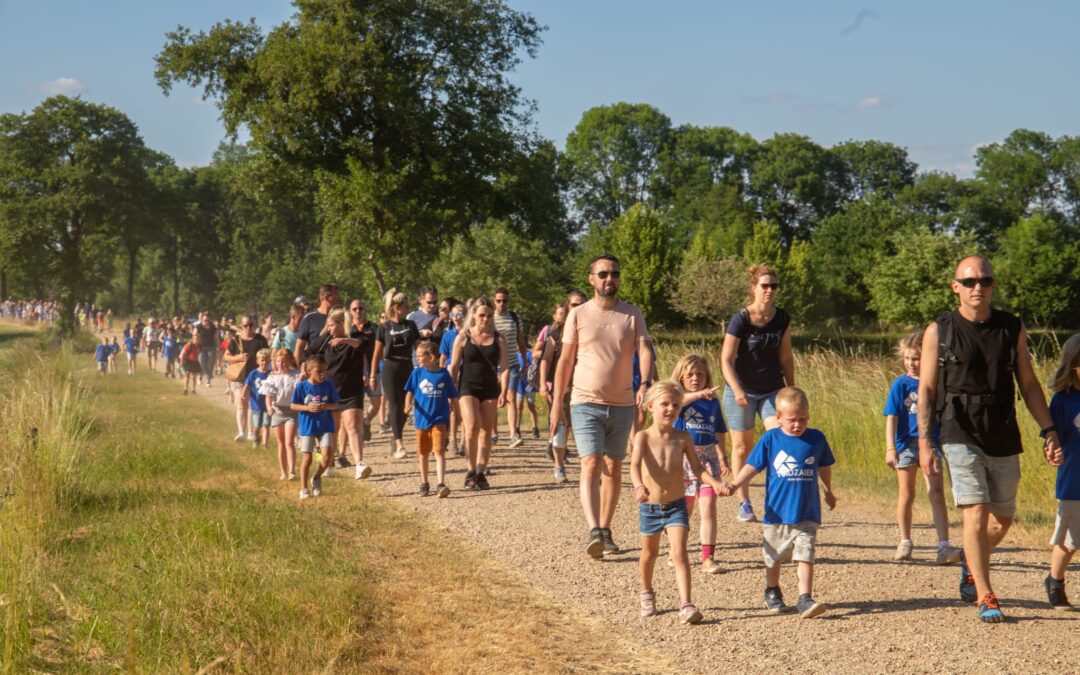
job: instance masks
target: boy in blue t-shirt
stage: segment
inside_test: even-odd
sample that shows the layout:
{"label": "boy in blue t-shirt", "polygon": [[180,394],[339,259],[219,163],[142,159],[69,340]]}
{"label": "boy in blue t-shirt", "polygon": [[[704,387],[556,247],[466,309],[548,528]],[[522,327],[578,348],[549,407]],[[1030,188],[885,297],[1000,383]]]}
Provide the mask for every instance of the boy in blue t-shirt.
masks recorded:
{"label": "boy in blue t-shirt", "polygon": [[162,355],[165,361],[165,377],[175,377],[175,371],[176,359],[178,354],[177,347],[175,329],[170,326],[166,330],[163,336],[162,343]]}
{"label": "boy in blue t-shirt", "polygon": [[110,345],[110,353],[108,358],[109,362],[109,372],[117,372],[116,359],[117,355],[120,353],[121,347],[116,337],[114,336]]}
{"label": "boy in blue t-shirt", "polygon": [[262,384],[270,374],[271,350],[264,347],[256,353],[256,360],[257,368],[251,371],[246,379],[241,394],[241,398],[248,398],[251,422],[250,428],[254,437],[253,446],[268,445],[270,425],[270,414],[267,407],[266,398],[261,389]]}
{"label": "boy in blue t-shirt", "polygon": [[95,360],[97,364],[99,373],[103,374],[107,373],[109,357],[111,353],[111,348],[107,337],[102,337],[101,342],[97,347],[95,355]]}
{"label": "boy in blue t-shirt", "polygon": [[[526,404],[532,424],[532,437],[536,440],[540,439],[539,433],[536,406],[536,395],[539,390],[537,386],[529,385],[528,374],[532,372],[531,367],[534,361],[534,357],[532,351],[526,351],[518,354],[519,371],[524,375],[518,379],[517,386],[517,419],[520,425]],[[520,437],[520,428],[513,432]]]}
{"label": "boy in blue t-shirt", "polygon": [[[290,405],[291,409],[298,412],[298,431],[301,442],[300,450],[303,455],[301,466],[301,476],[302,486],[299,496],[301,500],[321,495],[321,477],[331,464],[333,457],[335,428],[333,412],[339,408],[339,394],[334,384],[326,379],[326,363],[321,354],[315,354],[304,361],[308,379],[299,381],[294,390]],[[311,489],[308,488],[308,478],[316,445],[320,448],[322,459],[311,479]]]}
{"label": "boy in blue t-shirt", "polygon": [[136,367],[136,356],[138,349],[138,340],[132,332],[124,338],[124,346],[127,357],[128,368],[127,371],[129,375],[134,374]]}
{"label": "boy in blue t-shirt", "polygon": [[1058,467],[1056,482],[1056,495],[1058,507],[1055,529],[1050,541],[1052,548],[1049,574],[1044,581],[1049,604],[1055,609],[1068,610],[1072,608],[1065,593],[1065,576],[1067,568],[1080,542],[1080,333],[1069,338],[1062,347],[1062,362],[1049,384],[1055,393],[1049,405],[1052,426],[1041,433],[1044,438],[1053,432],[1057,434],[1059,447],[1053,454],[1049,454],[1048,445],[1044,445],[1047,461]]}
{"label": "boy in blue t-shirt", "polygon": [[822,431],[807,428],[809,417],[809,403],[804,391],[795,387],[785,387],[776,394],[777,415],[780,427],[764,432],[734,481],[723,490],[728,496],[759,472],[766,469],[763,553],[766,569],[765,606],[772,613],[787,611],[779,586],[780,565],[793,559],[798,563],[798,581],[800,596],[796,606],[802,618],[811,618],[824,613],[826,605],[812,599],[815,544],[816,533],[821,521],[821,509],[818,482],[823,486],[825,502],[832,510],[837,503],[831,487],[831,467],[836,461]]}
{"label": "boy in blue t-shirt", "polygon": [[[915,496],[915,482],[919,467],[917,408],[921,347],[923,334],[921,330],[907,335],[898,344],[897,352],[902,359],[906,373],[893,380],[883,411],[885,418],[886,464],[896,470],[898,482],[897,520],[900,539],[893,559],[897,561],[911,560],[913,547],[912,538],[912,508]],[[936,562],[939,566],[960,561],[962,551],[950,545],[948,516],[945,500],[942,473],[925,477],[928,498],[931,504],[933,520],[938,539]],[[934,425],[932,447],[942,462],[939,438],[939,425]]]}
{"label": "boy in blue t-shirt", "polygon": [[422,341],[416,347],[416,358],[419,366],[413,370],[405,387],[405,413],[414,413],[414,423],[416,431],[421,482],[419,496],[427,496],[430,492],[428,477],[428,456],[435,452],[438,483],[435,493],[441,498],[447,497],[451,491],[445,484],[447,433],[459,393],[448,370],[438,366],[436,344],[431,341]]}

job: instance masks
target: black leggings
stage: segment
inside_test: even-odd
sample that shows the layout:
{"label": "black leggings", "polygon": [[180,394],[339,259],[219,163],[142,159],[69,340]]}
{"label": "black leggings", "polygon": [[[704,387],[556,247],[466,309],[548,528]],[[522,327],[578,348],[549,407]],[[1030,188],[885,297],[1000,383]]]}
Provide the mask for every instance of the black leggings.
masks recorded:
{"label": "black leggings", "polygon": [[404,409],[405,389],[413,368],[410,360],[397,361],[384,358],[381,372],[383,394],[385,398],[390,422],[392,429],[393,439],[397,441],[402,439],[404,425],[406,417]]}

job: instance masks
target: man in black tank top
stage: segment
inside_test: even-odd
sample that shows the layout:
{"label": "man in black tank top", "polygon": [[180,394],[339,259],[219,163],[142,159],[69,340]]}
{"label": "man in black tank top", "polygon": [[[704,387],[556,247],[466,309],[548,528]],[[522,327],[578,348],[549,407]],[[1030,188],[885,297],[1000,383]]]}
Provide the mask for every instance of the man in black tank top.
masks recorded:
{"label": "man in black tank top", "polygon": [[1012,523],[1020,474],[1019,455],[1023,450],[1016,418],[1014,379],[1029,411],[1039,424],[1048,461],[1060,442],[1051,422],[1044,394],[1033,370],[1022,323],[1016,316],[990,308],[995,284],[989,261],[972,255],[959,262],[951,289],[959,298],[959,308],[938,318],[926,328],[923,341],[918,398],[919,450],[921,469],[929,476],[941,470],[930,443],[934,420],[940,420],[942,449],[948,465],[956,504],[963,510],[964,556],[960,585],[961,600],[979,603],[979,617],[983,622],[997,623],[1005,620],[989,580],[989,552],[1001,542]]}

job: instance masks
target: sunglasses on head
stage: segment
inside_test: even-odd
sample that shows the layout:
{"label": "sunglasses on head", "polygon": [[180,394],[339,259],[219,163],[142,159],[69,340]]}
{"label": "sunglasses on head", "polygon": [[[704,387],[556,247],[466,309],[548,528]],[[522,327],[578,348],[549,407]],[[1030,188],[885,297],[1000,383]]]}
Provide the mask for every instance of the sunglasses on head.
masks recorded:
{"label": "sunglasses on head", "polygon": [[602,280],[606,280],[609,276],[614,279],[618,279],[622,276],[620,270],[603,270],[595,273],[598,278]]}
{"label": "sunglasses on head", "polygon": [[994,282],[994,278],[991,276],[986,276],[984,277],[960,278],[955,281],[966,288],[971,289],[978,285],[983,288],[988,288],[993,286]]}

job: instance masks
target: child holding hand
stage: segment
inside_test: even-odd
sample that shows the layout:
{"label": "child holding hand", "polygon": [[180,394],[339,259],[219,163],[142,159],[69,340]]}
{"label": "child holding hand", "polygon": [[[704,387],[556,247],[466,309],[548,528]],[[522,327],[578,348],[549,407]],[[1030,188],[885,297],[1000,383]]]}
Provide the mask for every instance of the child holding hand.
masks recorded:
{"label": "child holding hand", "polygon": [[[301,441],[300,451],[303,456],[301,462],[301,487],[299,498],[303,500],[322,494],[322,477],[333,461],[335,429],[333,411],[339,408],[340,396],[333,382],[326,379],[326,363],[321,354],[315,354],[306,360],[304,364],[308,377],[295,385],[290,408],[298,413],[298,428]],[[310,480],[311,489],[307,485],[316,444],[321,452],[322,460]]]}
{"label": "child holding hand", "polygon": [[681,603],[678,620],[685,625],[700,622],[703,614],[691,603],[691,579],[687,553],[689,518],[683,483],[683,462],[688,462],[696,479],[709,485],[719,493],[724,487],[700,464],[690,433],[674,429],[674,424],[682,407],[683,391],[679,385],[670,381],[660,381],[647,391],[644,407],[653,415],[653,425],[634,436],[630,470],[635,497],[639,504],[639,523],[642,542],[639,565],[641,577],[640,610],[642,618],[656,615],[655,594],[653,588],[653,574],[658,553],[661,533],[667,532]]}
{"label": "child holding hand", "polygon": [[1049,573],[1044,582],[1050,607],[1059,610],[1073,609],[1065,592],[1065,576],[1067,568],[1080,542],[1080,335],[1073,335],[1062,346],[1062,361],[1050,383],[1050,389],[1055,392],[1049,406],[1052,425],[1041,433],[1044,437],[1056,431],[1060,445],[1051,453],[1049,444],[1044,446],[1047,462],[1057,467],[1056,492],[1058,507],[1055,529],[1050,542],[1052,548]]}

